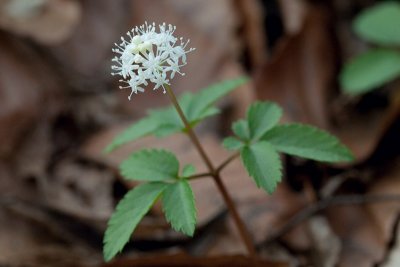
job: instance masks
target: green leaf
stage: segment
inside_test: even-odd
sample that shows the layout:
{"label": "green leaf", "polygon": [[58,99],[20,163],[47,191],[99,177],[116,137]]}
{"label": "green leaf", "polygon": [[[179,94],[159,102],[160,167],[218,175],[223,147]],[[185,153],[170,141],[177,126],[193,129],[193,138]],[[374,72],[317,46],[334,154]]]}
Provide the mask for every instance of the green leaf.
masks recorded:
{"label": "green leaf", "polygon": [[248,124],[249,123],[245,120],[242,119],[237,121],[232,124],[232,129],[236,136],[237,136],[244,141],[248,141],[250,138],[250,133]]}
{"label": "green leaf", "polygon": [[254,140],[259,138],[266,132],[278,123],[282,115],[282,109],[278,105],[271,102],[254,102],[249,108],[247,112],[247,119],[250,133],[250,137]]}
{"label": "green leaf", "polygon": [[381,45],[385,46],[400,45],[400,3],[391,1],[389,2],[384,2],[376,5],[362,12],[355,20],[353,24],[353,28],[356,33],[362,38],[368,41]]}
{"label": "green leaf", "polygon": [[179,166],[179,162],[174,154],[165,150],[141,150],[134,153],[127,159],[121,163],[120,168],[121,173],[126,179],[131,180],[156,181],[159,181],[175,179],[178,177]]}
{"label": "green leaf", "polygon": [[204,114],[208,108],[221,98],[240,86],[248,81],[248,77],[241,77],[234,79],[230,80],[226,80],[222,82],[212,85],[194,94],[192,101],[188,107],[187,112],[189,121],[196,121],[205,116]]}
{"label": "green leaf", "polygon": [[223,140],[223,146],[228,150],[238,150],[242,148],[245,144],[241,141],[234,137],[228,137]]}
{"label": "green leaf", "polygon": [[254,180],[256,184],[259,188],[262,188],[271,194],[275,191],[278,182],[280,182],[282,178],[282,164],[279,155],[271,145],[268,142],[262,141],[244,147],[241,151],[241,158],[244,165],[249,174]]}
{"label": "green leaf", "polygon": [[105,261],[110,261],[116,254],[120,252],[129,240],[131,235],[140,221],[154,204],[165,188],[167,184],[159,183],[149,183],[147,184],[143,184],[136,187],[127,193],[124,197],[118,204],[113,214],[108,223],[103,242],[104,244],[103,251]]}
{"label": "green leaf", "polygon": [[[164,137],[179,132],[183,132],[185,128],[177,112],[173,106],[169,106],[161,108],[155,109],[150,111],[147,117],[134,124],[114,139],[112,143],[105,150],[105,152],[110,152],[122,145],[148,135],[153,134],[157,137]],[[210,86],[196,93],[185,93],[178,98],[178,101],[183,111],[189,122],[193,127],[201,121],[208,117],[215,115],[219,113],[219,109],[213,106],[212,105],[222,97],[246,82],[249,78],[243,77],[235,79],[223,81],[223,82]]]}
{"label": "green leaf", "polygon": [[188,164],[184,166],[182,172],[182,177],[188,177],[194,174],[196,170],[194,166],[192,164]]}
{"label": "green leaf", "polygon": [[189,184],[186,180],[179,180],[178,182],[169,185],[164,192],[162,198],[163,208],[167,221],[169,221],[174,229],[183,233],[189,236],[193,236],[195,230],[196,222],[196,212],[194,196]]}
{"label": "green leaf", "polygon": [[278,151],[292,155],[319,161],[332,162],[344,162],[353,160],[353,155],[337,138],[322,130],[308,125],[296,124],[288,124],[274,127],[262,137],[262,139],[272,144]]}
{"label": "green leaf", "polygon": [[388,49],[373,49],[357,57],[345,65],[345,66],[340,75],[340,81],[344,91],[350,94],[358,94],[370,91],[394,79],[400,75],[400,52]]}
{"label": "green leaf", "polygon": [[182,131],[184,127],[179,126],[171,124],[162,124],[164,125],[160,125],[157,129],[155,129],[153,133],[155,137],[159,138],[166,137],[175,133],[180,132]]}
{"label": "green leaf", "polygon": [[195,125],[196,124],[200,121],[205,119],[206,118],[216,115],[220,113],[220,110],[217,108],[212,106],[206,109],[196,120],[191,121],[191,124]]}
{"label": "green leaf", "polygon": [[[237,79],[224,81],[213,85],[194,93],[186,93],[179,97],[178,100],[183,112],[192,126],[194,126],[202,120],[219,113],[219,109],[218,108],[211,106],[222,97],[247,81],[249,79],[242,77]],[[154,120],[158,122],[159,126],[155,131],[156,136],[163,136],[184,130],[184,126],[177,112],[173,106],[169,106],[165,108],[151,110],[150,115]]]}
{"label": "green leaf", "polygon": [[152,119],[152,120],[156,121],[158,126],[155,130],[154,134],[157,135],[157,132],[161,129],[168,128],[172,129],[173,128],[177,131],[179,131],[184,128],[183,122],[181,120],[176,110],[171,106],[168,107],[150,110],[149,115]]}
{"label": "green leaf", "polygon": [[111,144],[106,147],[105,152],[107,153],[111,152],[117,148],[124,144],[145,136],[150,134],[156,129],[158,125],[157,121],[153,120],[152,118],[146,117],[146,118],[142,119],[135,123],[131,126],[115,137]]}

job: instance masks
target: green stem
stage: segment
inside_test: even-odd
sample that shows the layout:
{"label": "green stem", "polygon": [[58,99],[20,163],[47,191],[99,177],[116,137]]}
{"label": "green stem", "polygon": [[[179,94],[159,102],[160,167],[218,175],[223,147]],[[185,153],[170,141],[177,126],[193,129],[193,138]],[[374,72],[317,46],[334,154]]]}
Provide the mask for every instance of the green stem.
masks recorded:
{"label": "green stem", "polygon": [[[169,85],[165,84],[164,86],[170,99],[178,113],[187,131],[189,137],[195,146],[206,165],[218,188],[221,193],[229,211],[231,214],[238,229],[241,238],[248,252],[251,257],[255,258],[257,257],[255,248],[250,236],[246,228],[244,223],[241,219],[233,201],[221,179],[219,172],[220,168],[216,169],[211,162],[211,161],[205,152],[200,142],[187,119],[182,110],[178,102],[174,93]],[[232,160],[229,160],[225,165],[229,163]]]}

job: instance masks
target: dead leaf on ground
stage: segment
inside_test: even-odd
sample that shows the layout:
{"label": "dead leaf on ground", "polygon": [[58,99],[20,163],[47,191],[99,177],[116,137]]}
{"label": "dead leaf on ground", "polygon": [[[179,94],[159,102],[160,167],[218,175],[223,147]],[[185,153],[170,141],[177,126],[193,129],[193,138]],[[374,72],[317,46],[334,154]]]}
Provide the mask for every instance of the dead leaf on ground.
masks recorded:
{"label": "dead leaf on ground", "polygon": [[27,36],[32,38],[38,42],[47,45],[52,45],[60,43],[69,38],[81,19],[81,7],[80,2],[73,0],[2,0],[0,3],[0,27],[4,29],[18,34],[23,36]]}
{"label": "dead leaf on ground", "polygon": [[333,36],[329,30],[330,24],[325,11],[320,9],[315,8],[309,10],[302,29],[299,33],[293,36],[287,36],[280,42],[270,62],[268,62],[256,73],[255,80],[256,93],[259,99],[275,101],[283,106],[287,120],[314,124],[320,127],[329,128],[329,111],[326,107],[332,92],[334,82],[336,78],[335,69],[335,60],[334,55],[335,51],[332,40]]}
{"label": "dead leaf on ground", "polygon": [[4,197],[0,199],[0,237],[0,265],[11,266],[49,267],[57,265],[62,267],[75,266],[77,262],[91,264],[100,262],[100,255],[93,250],[74,239],[63,229],[57,224],[51,225],[52,222],[46,217],[45,213],[26,207],[11,199],[8,200]]}
{"label": "dead leaf on ground", "polygon": [[357,206],[350,206],[332,207],[327,210],[327,216],[335,232],[341,239],[342,246],[339,263],[339,266],[346,267],[356,266],[363,267],[368,267],[383,258],[385,250],[385,245],[386,243],[383,234],[377,225],[372,215],[365,206],[355,205]]}
{"label": "dead leaf on ground", "polygon": [[[389,243],[393,238],[396,239],[391,235],[396,234],[393,230],[396,225],[400,211],[400,205],[397,201],[392,203],[376,204],[370,204],[366,206],[382,236],[386,244],[385,248],[388,249]],[[373,182],[370,190],[369,191],[370,194],[393,195],[400,195],[400,183],[399,179],[400,175],[400,160],[397,160],[393,165],[388,171]],[[383,259],[378,260],[382,261]]]}
{"label": "dead leaf on ground", "polygon": [[14,49],[15,44],[4,36],[0,44],[0,117],[0,158],[5,158],[10,157],[24,136],[35,123],[41,112],[40,102],[42,101],[44,96],[41,81],[37,79],[37,71],[30,66],[26,64],[24,55],[20,53],[18,49]]}

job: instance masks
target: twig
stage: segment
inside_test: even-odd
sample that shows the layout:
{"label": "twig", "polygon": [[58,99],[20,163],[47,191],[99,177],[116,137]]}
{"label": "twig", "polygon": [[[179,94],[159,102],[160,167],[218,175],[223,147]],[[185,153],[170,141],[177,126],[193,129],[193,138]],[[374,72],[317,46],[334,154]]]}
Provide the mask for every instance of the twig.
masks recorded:
{"label": "twig", "polygon": [[320,191],[320,195],[322,199],[326,199],[330,197],[339,189],[342,184],[352,177],[356,177],[360,174],[358,172],[354,170],[350,170],[350,171],[345,172],[335,176],[329,178],[329,180],[323,187]]}
{"label": "twig", "polygon": [[349,205],[355,205],[371,203],[388,202],[400,202],[400,195],[343,195],[341,196],[337,196],[325,199],[306,207],[297,213],[284,225],[264,241],[260,246],[267,246],[286,234],[293,228],[301,223],[316,213],[325,209],[332,206]]}

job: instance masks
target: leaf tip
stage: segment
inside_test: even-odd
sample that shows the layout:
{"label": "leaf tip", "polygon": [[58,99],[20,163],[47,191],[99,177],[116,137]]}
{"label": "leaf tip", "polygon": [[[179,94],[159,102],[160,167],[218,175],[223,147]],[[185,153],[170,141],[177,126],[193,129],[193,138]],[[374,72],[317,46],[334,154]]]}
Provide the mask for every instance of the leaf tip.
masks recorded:
{"label": "leaf tip", "polygon": [[193,237],[195,232],[195,227],[194,227],[191,229],[185,230],[187,231],[182,230],[183,233],[190,237]]}
{"label": "leaf tip", "polygon": [[103,257],[104,261],[108,263],[109,262],[115,257],[118,252],[119,251],[115,252],[109,247],[109,243],[106,240],[107,232],[105,236],[104,235],[103,246]]}
{"label": "leaf tip", "polygon": [[351,162],[355,161],[356,158],[353,152],[347,147],[343,145],[344,151],[345,152],[343,156],[343,161],[346,162]]}
{"label": "leaf tip", "polygon": [[103,254],[103,258],[106,263],[110,262],[110,261],[115,257],[111,255],[106,253],[105,251]]}

